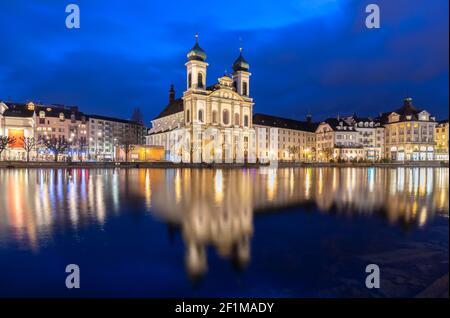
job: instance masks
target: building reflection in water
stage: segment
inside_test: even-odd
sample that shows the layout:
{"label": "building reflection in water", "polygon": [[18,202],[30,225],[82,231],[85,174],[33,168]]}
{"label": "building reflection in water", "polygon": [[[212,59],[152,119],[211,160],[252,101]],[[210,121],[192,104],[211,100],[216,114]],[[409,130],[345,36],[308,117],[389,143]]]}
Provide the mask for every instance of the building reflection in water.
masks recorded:
{"label": "building reflection in water", "polygon": [[448,216],[449,168],[298,168],[270,169],[263,170],[253,169],[164,169],[96,170],[80,169],[34,170],[18,169],[0,170],[0,248],[5,244],[13,244],[36,251],[54,236],[54,232],[69,228],[75,230],[88,225],[103,227],[109,216],[131,212],[150,213],[181,232],[185,246],[185,262],[188,273],[194,278],[207,272],[207,248],[212,245],[220,257],[227,259],[240,268],[244,268],[250,261],[253,218],[259,214],[269,211],[282,213],[284,208],[314,205],[320,212],[349,216],[378,214],[391,224],[397,224],[407,227],[424,227],[438,213]]}

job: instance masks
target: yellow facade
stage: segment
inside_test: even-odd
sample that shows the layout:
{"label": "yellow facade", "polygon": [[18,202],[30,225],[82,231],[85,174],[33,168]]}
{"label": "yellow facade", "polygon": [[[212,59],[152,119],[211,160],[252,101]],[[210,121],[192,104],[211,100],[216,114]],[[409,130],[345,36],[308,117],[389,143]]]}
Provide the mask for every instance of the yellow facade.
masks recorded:
{"label": "yellow facade", "polygon": [[130,147],[127,160],[125,159],[126,155],[124,150],[120,148],[116,148],[116,160],[120,161],[143,162],[160,161],[164,160],[165,151],[163,146],[154,146],[138,145],[134,145]]}
{"label": "yellow facade", "polygon": [[449,125],[448,121],[444,122],[440,122],[435,128],[435,155],[437,160],[448,160],[449,156]]}

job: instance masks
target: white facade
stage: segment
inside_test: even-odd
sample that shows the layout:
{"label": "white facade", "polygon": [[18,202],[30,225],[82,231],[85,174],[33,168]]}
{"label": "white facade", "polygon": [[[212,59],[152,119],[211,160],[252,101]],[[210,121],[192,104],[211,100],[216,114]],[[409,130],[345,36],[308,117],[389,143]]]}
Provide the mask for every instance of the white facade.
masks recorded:
{"label": "white facade", "polygon": [[183,95],[182,99],[175,100],[174,93],[171,88],[169,104],[158,117],[152,120],[152,126],[146,139],[148,145],[164,146],[166,153],[166,159],[175,162],[208,163],[233,163],[256,162],[256,134],[252,124],[253,101],[249,94],[249,78],[248,65],[241,55],[233,66],[233,72],[232,77],[225,75],[218,79],[218,83],[206,88],[206,78],[207,70],[206,55],[197,43],[188,54],[189,61],[185,64],[187,75],[187,88]]}

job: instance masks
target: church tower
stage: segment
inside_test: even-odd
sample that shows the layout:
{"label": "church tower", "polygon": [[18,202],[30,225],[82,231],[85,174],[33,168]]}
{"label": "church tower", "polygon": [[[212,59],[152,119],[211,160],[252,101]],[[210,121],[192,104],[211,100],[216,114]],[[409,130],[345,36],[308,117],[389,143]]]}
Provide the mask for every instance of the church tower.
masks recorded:
{"label": "church tower", "polygon": [[193,89],[202,90],[206,89],[206,74],[208,63],[205,62],[206,58],[206,54],[203,49],[199,46],[198,39],[198,35],[196,35],[196,42],[193,48],[189,51],[187,55],[188,61],[185,65],[187,69],[187,90]]}
{"label": "church tower", "polygon": [[233,84],[235,88],[237,93],[243,96],[248,97],[250,96],[250,85],[249,85],[251,73],[249,73],[249,64],[244,58],[242,54],[242,48],[240,48],[240,55],[235,61],[232,66],[233,72],[232,76],[233,80]]}

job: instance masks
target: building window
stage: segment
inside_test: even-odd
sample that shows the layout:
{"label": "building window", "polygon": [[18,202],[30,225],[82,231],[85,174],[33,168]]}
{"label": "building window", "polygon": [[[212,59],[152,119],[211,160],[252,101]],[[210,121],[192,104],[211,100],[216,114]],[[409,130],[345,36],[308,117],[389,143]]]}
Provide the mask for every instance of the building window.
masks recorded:
{"label": "building window", "polygon": [[249,126],[249,119],[248,115],[245,115],[244,118],[244,126],[247,127]]}
{"label": "building window", "polygon": [[62,121],[66,120],[65,119],[64,113],[60,113],[59,115],[59,119]]}
{"label": "building window", "polygon": [[189,108],[186,112],[186,122],[189,123],[190,121],[190,112]]}
{"label": "building window", "polygon": [[188,88],[191,88],[192,86],[192,75],[189,71],[188,76]]}
{"label": "building window", "polygon": [[225,125],[229,125],[230,118],[229,117],[229,112],[228,110],[224,110],[222,115],[223,117],[223,124]]}
{"label": "building window", "polygon": [[198,86],[199,88],[203,88],[203,75],[202,73],[198,73],[198,78],[197,83],[198,81]]}
{"label": "building window", "polygon": [[235,113],[234,118],[234,123],[237,127],[238,126],[240,125],[240,121],[239,114],[237,113]]}
{"label": "building window", "polygon": [[248,86],[247,82],[244,81],[242,84],[243,86],[243,95],[247,96],[248,94]]}
{"label": "building window", "polygon": [[212,121],[215,125],[217,122],[217,111],[215,110],[213,110],[212,115]]}
{"label": "building window", "polygon": [[203,110],[199,110],[198,114],[198,118],[200,122],[203,122],[204,121],[203,116]]}

